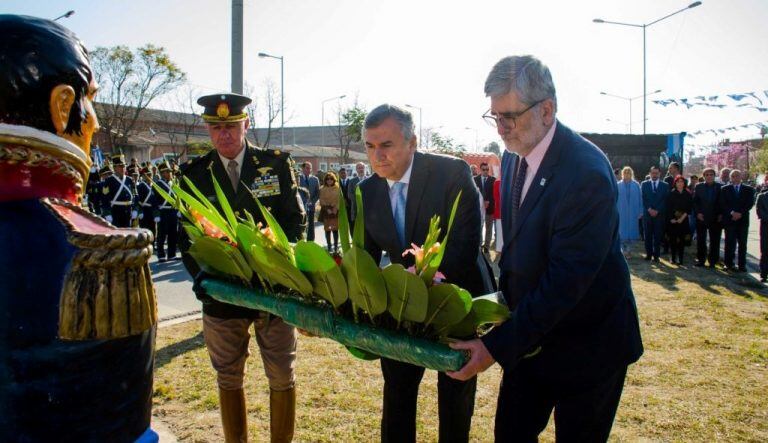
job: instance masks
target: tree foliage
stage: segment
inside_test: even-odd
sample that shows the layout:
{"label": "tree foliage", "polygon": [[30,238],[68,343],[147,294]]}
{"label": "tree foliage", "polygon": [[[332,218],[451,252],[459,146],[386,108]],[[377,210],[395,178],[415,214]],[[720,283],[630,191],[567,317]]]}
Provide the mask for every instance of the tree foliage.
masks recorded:
{"label": "tree foliage", "polygon": [[499,145],[497,142],[493,141],[486,145],[484,149],[485,152],[493,153],[500,157],[501,155],[501,150]]}
{"label": "tree foliage", "polygon": [[431,146],[433,151],[440,153],[457,157],[461,157],[466,151],[466,147],[462,144],[456,143],[452,137],[444,136],[437,132],[433,132],[431,135]]}
{"label": "tree foliage", "polygon": [[99,120],[103,131],[108,134],[113,149],[122,144],[126,144],[129,136],[138,129],[136,126],[142,112],[156,99],[184,82],[186,75],[171,59],[164,48],[149,44],[132,50],[126,46],[98,47],[91,53],[91,61],[100,90],[99,97],[103,104],[100,108]]}
{"label": "tree foliage", "polygon": [[350,163],[349,158],[349,150],[352,143],[359,143],[362,139],[362,134],[364,122],[368,112],[358,104],[356,99],[353,106],[339,112],[339,119],[335,134],[339,142],[340,150],[340,164]]}
{"label": "tree foliage", "polygon": [[753,172],[755,177],[760,174],[768,173],[768,140],[764,140],[760,148],[755,151],[753,159],[754,159],[753,163],[751,164],[751,168]]}

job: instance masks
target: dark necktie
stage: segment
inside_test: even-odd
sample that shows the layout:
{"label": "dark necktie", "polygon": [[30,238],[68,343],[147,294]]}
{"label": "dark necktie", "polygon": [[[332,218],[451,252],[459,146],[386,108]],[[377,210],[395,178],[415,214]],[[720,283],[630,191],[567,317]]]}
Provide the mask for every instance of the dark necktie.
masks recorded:
{"label": "dark necktie", "polygon": [[237,171],[238,164],[236,160],[231,160],[228,162],[227,169],[228,175],[233,189],[235,193],[237,193],[239,178],[238,169]]}
{"label": "dark necktie", "polygon": [[653,192],[656,193],[657,189],[657,182],[654,181],[653,184]]}
{"label": "dark necktie", "polygon": [[525,158],[521,158],[519,166],[513,182],[511,201],[511,226],[515,226],[518,212],[521,200],[522,192],[525,181],[527,169],[527,163]]}

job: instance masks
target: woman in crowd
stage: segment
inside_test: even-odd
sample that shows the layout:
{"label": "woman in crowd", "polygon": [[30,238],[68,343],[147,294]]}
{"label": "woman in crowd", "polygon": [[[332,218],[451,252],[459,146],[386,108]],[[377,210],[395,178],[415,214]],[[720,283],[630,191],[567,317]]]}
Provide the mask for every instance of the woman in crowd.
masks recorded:
{"label": "woman in crowd", "polygon": [[[328,172],[324,177],[323,185],[321,187],[319,201],[321,214],[324,227],[327,247],[329,252],[338,252],[338,225],[339,195],[340,189],[336,175],[332,172]],[[333,238],[333,245],[331,242],[331,235]]]}
{"label": "woman in crowd", "polygon": [[639,224],[638,220],[642,218],[643,212],[641,188],[639,184],[634,179],[634,173],[632,167],[626,166],[621,171],[622,178],[618,183],[618,199],[617,204],[619,212],[620,228],[620,238],[622,246],[622,250],[626,258],[629,258],[631,243],[640,239]]}
{"label": "woman in crowd", "polygon": [[693,200],[691,192],[687,189],[685,178],[678,174],[674,179],[672,191],[669,194],[667,202],[667,226],[666,231],[670,247],[672,263],[683,264],[683,255],[686,241],[690,239],[689,214],[691,213]]}

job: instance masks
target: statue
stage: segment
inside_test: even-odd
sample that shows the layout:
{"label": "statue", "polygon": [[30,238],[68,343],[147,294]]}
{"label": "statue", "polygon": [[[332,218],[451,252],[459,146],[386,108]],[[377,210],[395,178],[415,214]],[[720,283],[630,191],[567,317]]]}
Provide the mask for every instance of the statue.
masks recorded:
{"label": "statue", "polygon": [[141,229],[119,229],[80,207],[91,164],[88,152],[93,134],[100,128],[93,104],[97,89],[86,49],[72,32],[50,20],[18,15],[0,15],[0,144],[0,334],[0,441],[107,441],[112,442],[157,441],[157,436],[150,428],[154,348],[157,318],[155,293],[148,264],[152,251],[152,233]]}

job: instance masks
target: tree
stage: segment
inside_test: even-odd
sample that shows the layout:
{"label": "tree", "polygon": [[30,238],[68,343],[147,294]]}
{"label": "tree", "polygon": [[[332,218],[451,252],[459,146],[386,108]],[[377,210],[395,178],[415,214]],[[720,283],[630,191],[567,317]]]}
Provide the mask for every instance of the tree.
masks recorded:
{"label": "tree", "polygon": [[462,157],[466,150],[465,146],[461,144],[456,144],[453,138],[442,135],[434,131],[431,135],[431,143],[433,151],[440,153],[457,157]]}
{"label": "tree", "polygon": [[755,150],[751,169],[755,172],[755,177],[760,174],[768,173],[768,140],[764,140],[761,147]]}
{"label": "tree", "polygon": [[484,149],[485,152],[493,153],[500,157],[501,156],[501,152],[499,144],[497,142],[493,141],[488,144]]}
{"label": "tree", "polygon": [[98,47],[91,54],[91,61],[95,74],[95,78],[100,87],[99,97],[103,102],[99,108],[100,112],[99,118],[102,129],[108,136],[113,150],[122,144],[126,144],[130,135],[138,129],[136,126],[142,112],[158,97],[173,89],[184,81],[186,75],[170,58],[164,48],[149,44],[131,51],[127,46]]}
{"label": "tree", "polygon": [[[266,112],[267,131],[266,140],[262,146],[265,148],[269,147],[272,134],[272,128],[273,124],[282,111],[280,92],[276,86],[274,81],[271,78],[264,81],[264,95],[260,101],[263,101],[263,106]],[[257,105],[255,99],[252,104],[255,108]]]}
{"label": "tree", "polygon": [[[165,133],[168,137],[174,156],[178,158],[187,154],[190,139],[200,124],[202,119],[196,105],[196,101],[200,94],[198,90],[187,83],[185,83],[181,88],[177,88],[174,93],[169,102],[170,112],[161,112],[160,120],[163,124],[162,128],[157,132]],[[177,152],[177,146],[182,145],[181,152]]]}
{"label": "tree", "polygon": [[340,163],[345,164],[350,163],[349,158],[349,150],[352,143],[357,143],[361,141],[364,122],[368,112],[358,104],[356,98],[353,106],[342,111],[340,109],[338,115],[339,115],[338,124],[334,132],[339,142],[340,150]]}

